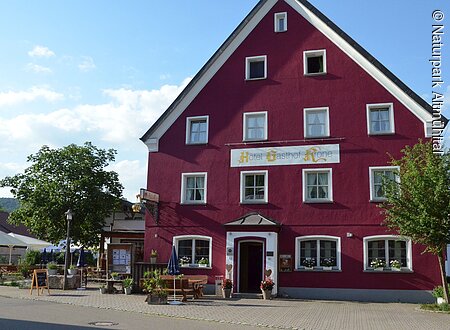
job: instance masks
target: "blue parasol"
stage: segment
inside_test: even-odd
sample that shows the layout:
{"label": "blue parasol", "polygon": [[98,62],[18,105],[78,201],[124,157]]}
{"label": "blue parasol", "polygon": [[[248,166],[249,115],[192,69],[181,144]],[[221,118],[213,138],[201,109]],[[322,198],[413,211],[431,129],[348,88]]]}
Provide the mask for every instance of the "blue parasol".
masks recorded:
{"label": "blue parasol", "polygon": [[84,267],[86,266],[85,259],[85,255],[84,248],[83,246],[80,250],[78,259],[77,263],[77,267]]}
{"label": "blue parasol", "polygon": [[41,262],[42,264],[46,264],[47,262],[47,255],[45,247],[41,255]]}
{"label": "blue parasol", "polygon": [[168,270],[168,274],[173,276],[174,284],[174,294],[173,301],[169,303],[172,305],[177,305],[182,304],[181,302],[177,301],[176,300],[175,293],[176,283],[175,285],[176,278],[175,274],[176,275],[180,274],[179,264],[175,246],[173,245],[171,254],[167,269]]}
{"label": "blue parasol", "polygon": [[55,258],[53,250],[54,249],[50,250],[49,259],[52,263],[53,262],[55,261]]}

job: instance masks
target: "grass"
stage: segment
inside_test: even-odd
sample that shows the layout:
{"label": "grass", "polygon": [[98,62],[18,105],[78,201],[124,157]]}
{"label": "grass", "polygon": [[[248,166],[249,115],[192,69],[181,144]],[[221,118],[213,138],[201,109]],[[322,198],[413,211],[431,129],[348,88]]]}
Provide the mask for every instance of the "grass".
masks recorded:
{"label": "grass", "polygon": [[421,309],[429,311],[442,312],[444,312],[450,314],[450,305],[446,303],[442,303],[444,304],[423,304],[421,305]]}

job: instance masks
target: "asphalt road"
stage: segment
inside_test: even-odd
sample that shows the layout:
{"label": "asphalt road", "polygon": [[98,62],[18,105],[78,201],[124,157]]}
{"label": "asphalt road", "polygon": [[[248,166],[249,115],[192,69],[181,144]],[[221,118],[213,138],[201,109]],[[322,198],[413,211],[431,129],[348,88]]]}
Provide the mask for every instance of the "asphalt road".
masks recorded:
{"label": "asphalt road", "polygon": [[[122,329],[126,330],[139,329],[153,329],[176,330],[180,329],[203,330],[209,329],[222,330],[227,330],[239,328],[244,330],[259,329],[255,327],[203,321],[190,320],[167,317],[162,317],[144,314],[86,307],[48,302],[0,297],[0,329],[4,330],[23,329],[61,330],[84,329]],[[99,325],[92,325],[96,322],[106,322]]]}

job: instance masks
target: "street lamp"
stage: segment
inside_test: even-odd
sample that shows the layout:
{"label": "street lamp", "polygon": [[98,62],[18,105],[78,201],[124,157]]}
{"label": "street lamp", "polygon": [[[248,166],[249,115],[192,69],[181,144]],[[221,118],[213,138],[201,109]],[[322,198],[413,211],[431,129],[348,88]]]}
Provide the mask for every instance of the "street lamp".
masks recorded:
{"label": "street lamp", "polygon": [[67,284],[67,274],[69,266],[69,262],[70,244],[70,226],[73,216],[71,209],[68,209],[65,213],[67,221],[67,228],[66,243],[65,260],[64,275],[63,290],[66,290]]}

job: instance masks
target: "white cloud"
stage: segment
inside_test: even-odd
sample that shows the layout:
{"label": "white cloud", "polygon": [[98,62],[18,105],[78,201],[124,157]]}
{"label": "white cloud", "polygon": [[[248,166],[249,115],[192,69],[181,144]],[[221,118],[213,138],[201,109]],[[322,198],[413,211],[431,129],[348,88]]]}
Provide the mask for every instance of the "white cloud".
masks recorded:
{"label": "white cloud", "polygon": [[82,63],[79,64],[78,67],[82,72],[87,72],[95,69],[96,67],[96,66],[92,57],[86,56],[82,56],[83,60]]}
{"label": "white cloud", "polygon": [[28,55],[31,57],[50,57],[55,56],[55,53],[48,48],[44,46],[42,46],[36,45],[32,50],[28,52]]}
{"label": "white cloud", "polygon": [[27,102],[31,102],[37,99],[43,99],[47,101],[52,102],[58,101],[64,99],[64,95],[60,93],[55,92],[45,87],[33,87],[26,91],[16,91],[0,92],[0,106],[9,106]]}
{"label": "white cloud", "polygon": [[44,73],[49,74],[47,73],[52,73],[52,71],[50,68],[33,63],[29,63],[25,66],[25,70],[29,72],[40,73]]}
{"label": "white cloud", "polygon": [[162,74],[159,76],[160,80],[166,80],[172,77],[171,76],[170,74]]}

